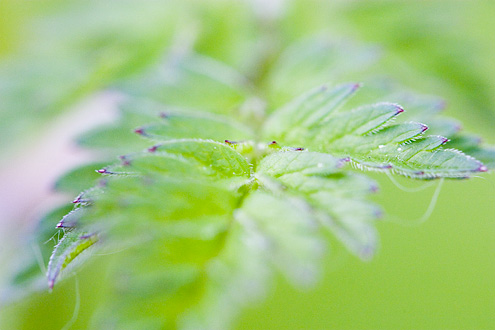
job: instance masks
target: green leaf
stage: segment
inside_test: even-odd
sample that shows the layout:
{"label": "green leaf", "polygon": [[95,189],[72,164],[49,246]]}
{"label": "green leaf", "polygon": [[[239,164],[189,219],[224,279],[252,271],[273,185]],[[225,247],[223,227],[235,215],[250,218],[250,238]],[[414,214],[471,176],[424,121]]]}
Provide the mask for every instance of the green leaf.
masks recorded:
{"label": "green leaf", "polygon": [[308,199],[313,206],[320,211],[318,214],[318,218],[321,224],[339,239],[354,254],[365,260],[369,260],[374,254],[377,248],[378,242],[378,235],[373,223],[381,214],[380,208],[368,202],[354,198],[339,198],[332,193],[327,191],[321,191],[310,195]]}
{"label": "green leaf", "polygon": [[141,75],[120,84],[119,88],[130,95],[149,98],[170,105],[201,109],[216,113],[229,113],[242,103],[249,94],[249,88],[247,79],[228,66],[213,59],[196,54],[172,54],[165,60]]}
{"label": "green leaf", "polygon": [[257,169],[257,173],[268,175],[273,177],[277,177],[295,172],[299,172],[306,175],[320,174],[321,175],[333,173],[339,170],[344,160],[336,158],[328,154],[312,152],[282,151],[267,156],[262,159]]}
{"label": "green leaf", "polygon": [[162,112],[161,117],[163,120],[159,123],[144,126],[140,128],[141,134],[156,141],[165,141],[170,139],[193,138],[210,139],[218,141],[231,140],[243,140],[250,139],[254,136],[250,129],[225,117],[199,113],[184,113]]}
{"label": "green leaf", "polygon": [[[75,228],[82,216],[86,213],[87,209],[80,205],[76,205],[74,209],[64,215],[63,216],[56,226],[58,228]],[[91,200],[85,196],[84,197],[85,193],[82,193],[74,202],[86,204]]]}
{"label": "green leaf", "polygon": [[[311,152],[291,152],[287,151],[271,154],[262,160],[257,170],[256,176],[264,187],[277,193],[285,193],[300,196],[312,207],[315,215],[319,222],[340,240],[354,253],[364,259],[369,259],[377,248],[377,234],[371,222],[381,215],[381,210],[374,205],[363,200],[364,196],[376,190],[376,184],[368,179],[358,176],[342,173],[340,168],[343,161],[326,154]],[[277,185],[271,181],[275,179],[281,185]]]}
{"label": "green leaf", "polygon": [[102,150],[107,155],[116,156],[123,153],[142,150],[149,146],[149,140],[136,138],[135,129],[142,125],[149,124],[160,121],[160,110],[163,110],[164,106],[156,109],[157,105],[152,102],[139,99],[128,98],[126,101],[119,105],[120,117],[116,123],[100,126],[78,137],[77,143],[84,147]]}
{"label": "green leaf", "polygon": [[[224,245],[225,238],[231,225],[232,215],[241,195],[216,182],[177,176],[173,177],[165,177],[161,175],[151,176],[109,176],[105,194],[99,195],[80,225],[84,227],[99,227],[103,230],[100,220],[105,219],[104,229],[106,246],[113,249],[126,250],[125,255],[121,255],[116,266],[112,271],[109,300],[103,308],[118,313],[119,317],[114,319],[105,314],[98,323],[125,329],[126,323],[143,326],[158,324],[162,326],[175,327],[178,319],[186,309],[190,309],[202,295],[206,279],[205,269],[210,261],[218,256]],[[136,311],[135,306],[136,302],[146,304],[149,308]],[[150,309],[161,312],[149,314]]]}
{"label": "green leaf", "polygon": [[452,148],[456,148],[470,155],[483,162],[486,167],[491,170],[495,169],[495,146],[484,145],[480,137],[473,135],[458,135],[453,137],[449,144]]}
{"label": "green leaf", "polygon": [[303,200],[289,197],[277,196],[262,192],[256,192],[246,199],[241,209],[236,212],[235,217],[248,231],[259,232],[258,242],[252,244],[262,244],[269,260],[295,283],[308,284],[314,281],[318,273],[317,261],[321,256],[324,247],[317,237],[317,223],[308,206]]}
{"label": "green leaf", "polygon": [[101,177],[102,176],[95,171],[102,168],[110,163],[110,161],[105,162],[98,162],[87,164],[72,170],[66,173],[62,176],[56,181],[54,186],[57,191],[70,193],[77,194],[84,190],[88,189],[94,186]]}
{"label": "green leaf", "polygon": [[333,40],[326,35],[303,39],[294,43],[282,52],[269,74],[267,87],[271,91],[269,98],[277,105],[281,104],[313,87],[331,80],[332,84],[348,80],[355,72],[359,72],[362,78],[362,73],[376,63],[380,56],[380,52],[377,47],[360,44],[345,40]]}
{"label": "green leaf", "polygon": [[[240,141],[254,138],[251,129],[226,116],[216,115],[202,111],[166,105],[145,99],[129,97],[120,107],[122,115],[118,124],[109,125],[97,128],[79,137],[79,144],[86,147],[104,150],[106,154],[118,155],[119,154],[139,151],[149,147],[149,141],[160,142],[175,139],[195,138],[208,139],[219,141],[232,140]],[[136,139],[136,133],[147,139]]]}
{"label": "green leaf", "polygon": [[21,242],[24,246],[28,247],[27,251],[19,250],[15,252],[15,259],[17,262],[12,265],[12,274],[8,284],[2,288],[2,303],[8,303],[13,301],[17,301],[35,291],[42,291],[46,290],[46,277],[45,266],[48,262],[56,244],[58,237],[62,235],[61,230],[56,227],[57,222],[74,207],[69,204],[57,208],[42,216],[35,225],[33,236]]}
{"label": "green leaf", "polygon": [[234,214],[235,220],[220,254],[209,265],[207,272],[208,279],[205,285],[204,293],[197,305],[184,316],[180,324],[182,329],[227,329],[240,308],[247,303],[257,299],[265,293],[267,283],[271,276],[273,268],[277,268],[294,283],[303,286],[313,283],[319,271],[318,262],[322,254],[323,246],[317,235],[316,221],[307,205],[300,200],[292,197],[274,196],[265,192],[257,192],[252,194]]}
{"label": "green leaf", "polygon": [[67,232],[55,247],[55,248],[48,264],[47,276],[49,288],[52,288],[59,277],[60,273],[64,269],[85,251],[92,246],[98,241],[96,234],[88,234],[82,231],[74,229]]}
{"label": "green leaf", "polygon": [[249,164],[244,157],[232,148],[224,143],[214,142],[216,141],[186,139],[176,140],[167,141],[161,144],[156,145],[150,150],[157,153],[166,153],[180,155],[187,158],[191,158],[208,167],[228,177],[237,176],[243,176],[247,177],[251,174],[251,169]]}
{"label": "green leaf", "polygon": [[[387,125],[388,121],[402,112],[402,108],[393,104],[383,103],[364,107],[346,112],[335,112],[334,107],[327,107],[332,101],[322,102],[314,102],[328,95],[329,99],[339,104],[344,100],[339,97],[343,87],[339,85],[330,92],[314,90],[298,98],[274,113],[265,128],[265,134],[271,139],[277,140],[284,145],[301,145],[315,151],[328,152],[339,157],[349,157],[358,167],[379,170],[391,169],[395,173],[416,178],[459,177],[465,177],[477,172],[484,171],[485,167],[481,162],[456,150],[443,149],[439,146],[448,140],[441,137],[434,137],[419,139],[428,128],[425,124],[410,122],[393,125]],[[278,121],[284,123],[292,121],[296,113],[307,117],[312,124],[300,127],[296,129],[292,127],[295,123],[287,125],[274,123]],[[316,113],[320,122],[313,122],[311,113]],[[299,117],[302,122],[308,122]]]}
{"label": "green leaf", "polygon": [[278,179],[286,186],[300,193],[307,194],[315,193],[319,191],[330,191],[335,195],[339,197],[347,197],[351,198],[358,197],[364,197],[370,193],[376,192],[378,189],[377,183],[366,176],[355,173],[346,173],[344,171],[323,176],[311,176],[301,175],[301,173],[292,173],[279,176]]}
{"label": "green leaf", "polygon": [[320,122],[328,119],[333,111],[335,111],[349,97],[358,89],[359,85],[353,83],[349,84],[340,85],[332,89],[330,89],[326,86],[316,88],[304,94],[288,104],[273,113],[268,119],[265,125],[265,130],[273,135],[282,137],[296,127],[308,128]]}
{"label": "green leaf", "polygon": [[249,230],[238,221],[233,221],[221,252],[206,268],[208,279],[196,305],[187,311],[178,323],[180,329],[228,329],[241,308],[250,303],[256,302],[265,294],[271,274],[271,270],[267,267],[266,252],[263,244],[259,243],[260,235],[257,231]]}
{"label": "green leaf", "polygon": [[[243,305],[263,295],[274,272],[279,271],[297,285],[313,284],[318,274],[323,247],[319,233],[322,228],[328,230],[354,254],[368,260],[377,249],[378,241],[374,223],[382,211],[366,198],[378,188],[373,181],[342,166],[349,162],[358,167],[391,171],[416,178],[463,177],[486,169],[478,161],[455,150],[443,149],[447,139],[440,135],[453,135],[458,144],[488,158],[486,150],[458,138],[459,125],[456,121],[437,116],[443,105],[434,98],[399,96],[393,99],[394,88],[376,88],[353,106],[346,104],[356,93],[360,84],[352,83],[314,89],[268,115],[281,101],[285,102],[301,91],[326,81],[348,81],[347,76],[368,66],[376,59],[375,49],[349,43],[321,42],[321,38],[300,43],[281,53],[277,42],[261,54],[247,52],[257,39],[238,41],[242,46],[231,54],[246,53],[239,58],[249,58],[253,63],[235,62],[254,79],[250,80],[226,65],[190,51],[218,46],[201,38],[205,32],[214,41],[211,31],[201,31],[199,45],[192,45],[188,30],[177,36],[177,44],[165,54],[162,61],[140,73],[127,79],[117,81],[113,87],[124,92],[125,102],[120,105],[121,117],[117,123],[96,129],[81,138],[80,144],[103,152],[105,160],[121,154],[120,162],[97,169],[102,176],[97,188],[85,189],[97,174],[89,166],[78,170],[59,180],[58,187],[65,191],[85,190],[74,200],[75,206],[58,224],[67,232],[53,252],[49,265],[48,279],[52,287],[62,271],[81,259],[80,255],[98,240],[110,252],[112,264],[106,284],[109,294],[94,322],[94,328],[143,329],[161,328],[210,329],[229,328],[232,319]],[[110,64],[106,77],[126,75]],[[424,136],[424,121],[435,135]],[[104,38],[90,44],[92,49],[108,40]],[[259,25],[259,18],[249,20],[250,24]],[[408,120],[392,124],[400,116]],[[233,30],[224,27],[230,37]]]}
{"label": "green leaf", "polygon": [[298,128],[293,129],[288,135],[286,139],[296,139],[301,136],[308,140],[312,140],[316,143],[326,144],[330,141],[335,141],[348,135],[364,135],[368,133],[372,133],[377,131],[384,126],[398,115],[404,111],[399,105],[388,103],[379,103],[365,106],[349,111],[337,114],[327,121],[323,121],[311,130],[305,130]]}
{"label": "green leaf", "polygon": [[141,153],[133,154],[122,156],[121,164],[107,167],[99,171],[112,175],[117,174],[129,175],[144,174],[177,175],[184,175],[196,177],[199,176],[216,176],[219,174],[214,170],[212,168],[203,166],[203,164],[190,158],[186,158],[179,155],[172,154],[161,152],[162,153],[150,152],[143,152]]}
{"label": "green leaf", "polygon": [[[79,219],[80,227],[103,230],[115,237],[118,242],[127,243],[119,236],[123,235],[128,238],[140,239],[153,233],[159,237],[163,235],[167,236],[167,226],[171,221],[180,226],[180,221],[191,221],[197,219],[212,220],[232,213],[233,208],[238,202],[240,195],[237,191],[239,186],[237,180],[231,181],[211,180],[198,176],[181,176],[179,172],[174,175],[164,175],[159,172],[145,172],[146,175],[124,176],[108,176],[104,194],[94,195],[94,199],[83,218]],[[198,226],[204,225],[207,223],[199,222]],[[99,220],[107,219],[103,222]]]}

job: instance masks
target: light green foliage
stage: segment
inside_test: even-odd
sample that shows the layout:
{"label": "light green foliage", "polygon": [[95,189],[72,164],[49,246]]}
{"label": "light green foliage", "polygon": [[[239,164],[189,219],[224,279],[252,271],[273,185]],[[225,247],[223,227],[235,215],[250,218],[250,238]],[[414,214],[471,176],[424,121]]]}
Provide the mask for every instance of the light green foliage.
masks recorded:
{"label": "light green foliage", "polygon": [[96,171],[101,168],[108,164],[108,161],[104,162],[92,163],[78,168],[70,171],[66,173],[62,176],[55,182],[54,187],[57,191],[70,193],[74,195],[78,194],[83,191],[92,187],[96,184],[101,177]]}
{"label": "light green foliage", "polygon": [[178,155],[188,158],[192,158],[204,166],[208,166],[214,171],[221,175],[228,177],[236,175],[245,176],[249,176],[250,172],[250,167],[246,160],[237,152],[230,147],[224,144],[218,142],[202,140],[185,140],[174,140],[168,141],[153,147],[154,152]]}
{"label": "light green foliage", "polygon": [[340,168],[346,160],[333,157],[328,154],[309,152],[288,152],[276,153],[266,157],[262,160],[258,169],[261,183],[265,180],[274,180],[265,177],[264,174],[274,177],[282,185],[278,186],[270,182],[266,183],[266,187],[274,187],[281,194],[280,187],[287,189],[287,193],[301,196],[312,206],[317,218],[324,227],[332,232],[354,253],[363,258],[369,258],[376,248],[377,240],[374,228],[369,222],[380,216],[381,212],[377,207],[366,201],[362,197],[377,189],[375,183],[357,175],[343,172]]}
{"label": "light green foliage", "polygon": [[[65,175],[55,185],[58,190],[80,195],[74,200],[73,210],[56,220],[65,233],[53,250],[47,270],[48,286],[53,287],[69,266],[92,250],[107,254],[112,265],[104,282],[109,292],[90,321],[95,329],[227,329],[242,306],[263,296],[273,274],[281,273],[294,285],[309,286],[320,276],[319,263],[325,249],[321,233],[327,232],[355,255],[364,260],[371,258],[377,249],[378,239],[374,223],[382,214],[381,209],[367,198],[378,189],[375,182],[351,167],[389,172],[418,179],[465,178],[488,169],[481,161],[493,167],[493,149],[481,146],[477,138],[462,134],[458,122],[440,115],[444,103],[436,98],[409,92],[391,80],[379,78],[372,73],[379,56],[375,48],[349,42],[337,42],[322,37],[304,38],[290,45],[281,44],[252,56],[246,52],[257,35],[264,35],[270,43],[275,36],[259,30],[248,35],[253,22],[278,23],[257,16],[243,7],[234,5],[234,15],[243,25],[238,34],[232,34],[227,25],[218,39],[218,48],[231,51],[223,53],[207,43],[216,37],[207,31],[197,36],[185,28],[164,52],[158,52],[171,32],[158,33],[145,44],[160,40],[153,49],[135,50],[124,41],[122,47],[130,53],[108,67],[103,65],[103,82],[82,84],[80,88],[86,90],[110,84],[123,100],[119,105],[121,116],[116,123],[98,128],[79,137],[80,146],[99,150],[102,162],[83,166]],[[224,20],[207,11],[204,16],[222,27]],[[140,28],[133,37],[149,33],[148,24]],[[443,135],[452,136],[451,149],[443,147],[449,140]],[[118,43],[109,54],[116,54],[121,48]],[[87,42],[104,42],[89,36]],[[141,51],[148,55],[140,60]],[[91,45],[81,49],[97,49]],[[160,22],[158,13],[152,16]]]}
{"label": "light green foliage", "polygon": [[161,115],[163,122],[145,126],[141,128],[143,132],[142,134],[154,140],[161,141],[173,138],[195,138],[210,139],[220,141],[226,136],[235,141],[241,140],[252,139],[253,135],[252,131],[247,127],[229,119],[224,117],[205,114],[198,112],[188,114],[183,112],[163,112]]}
{"label": "light green foliage", "polygon": [[[376,184],[365,177],[349,171],[345,166],[350,162],[362,168],[384,170],[417,178],[464,177],[486,169],[479,161],[454,150],[441,148],[448,140],[438,135],[423,136],[427,126],[418,122],[390,123],[405,110],[395,103],[380,102],[348,109],[343,106],[359,89],[358,83],[314,88],[270,114],[261,128],[245,126],[232,117],[216,115],[181,107],[193,105],[171,99],[172,106],[149,100],[141,93],[128,98],[123,107],[120,125],[96,130],[80,140],[86,145],[101,148],[122,134],[123,141],[134,139],[141,142],[126,145],[131,153],[121,156],[119,163],[99,169],[104,178],[99,188],[87,190],[76,199],[75,211],[64,218],[62,225],[75,226],[56,248],[48,271],[50,286],[67,264],[89,245],[79,236],[70,237],[77,230],[103,235],[102,248],[111,251],[126,250],[125,255],[118,257],[110,296],[93,321],[100,326],[126,328],[180,327],[186,329],[227,328],[241,306],[262,295],[273,270],[278,270],[296,284],[311,284],[318,276],[318,261],[323,251],[323,245],[319,238],[320,228],[329,231],[353,253],[363,259],[371,258],[379,243],[373,222],[382,215],[380,208],[366,200],[367,195],[376,190]],[[195,89],[212,88],[218,91],[225,89],[217,83],[222,72],[213,71],[194,83]],[[210,103],[219,106],[223,93],[210,93]],[[433,103],[416,101],[419,115],[425,109]],[[437,131],[448,132],[449,120],[444,124],[438,119]],[[135,311],[136,299],[150,308]],[[231,106],[225,105],[214,110],[228,114]],[[176,71],[190,73],[189,69],[178,66]],[[178,84],[185,94],[192,88]],[[107,310],[116,311],[116,317],[109,317]],[[167,90],[167,83],[156,84]]]}
{"label": "light green foliage", "polygon": [[[286,103],[288,99],[301,94],[319,84],[327,83],[331,78],[333,84],[347,80],[356,73],[361,73],[377,62],[380,53],[377,47],[358,44],[343,40],[339,41],[319,36],[297,41],[282,52],[270,73],[267,82],[267,86],[270,90],[270,99],[276,106]],[[354,90],[352,85],[348,85],[347,93],[351,94]],[[341,90],[342,96],[345,96],[346,90]]]}
{"label": "light green foliage", "polygon": [[257,173],[271,176],[276,178],[285,175],[295,173],[300,173],[304,175],[313,175],[317,174],[321,175],[335,173],[342,164],[342,160],[334,157],[328,154],[311,152],[283,151],[272,154],[262,159],[257,169]]}
{"label": "light green foliage", "polygon": [[79,230],[75,229],[67,232],[55,247],[49,262],[47,273],[48,284],[50,288],[53,288],[55,282],[60,272],[65,269],[68,265],[78,257],[86,250],[98,241],[98,240],[95,234],[88,234]]}
{"label": "light green foliage", "polygon": [[55,246],[58,240],[64,235],[54,226],[73,209],[73,205],[66,205],[57,208],[45,215],[34,229],[34,234],[22,243],[29,248],[30,255],[19,250],[16,256],[20,263],[13,270],[8,289],[4,293],[3,299],[12,300],[18,299],[27,296],[31,291],[46,290],[47,285],[45,269],[53,252]]}
{"label": "light green foliage", "polygon": [[170,13],[182,11],[180,3],[170,3],[165,7],[162,1],[149,1],[146,6],[130,1],[68,1],[63,3],[55,1],[46,1],[45,6],[37,3],[25,3],[18,5],[9,0],[5,7],[12,7],[13,15],[25,16],[22,28],[14,28],[24,38],[18,38],[17,44],[0,65],[0,93],[2,100],[0,107],[0,145],[5,148],[9,139],[21,138],[67,108],[81,98],[114,82],[139,72],[157,59],[169,43],[176,27],[181,26]]}
{"label": "light green foliage", "polygon": [[[404,111],[400,106],[387,103],[371,105],[340,113],[338,108],[347,97],[357,89],[357,85],[339,85],[333,89],[321,88],[308,93],[272,114],[265,127],[266,135],[285,144],[293,145],[297,143],[318,151],[325,151],[341,157],[350,157],[352,161],[356,162],[358,167],[376,169],[391,169],[397,173],[412,177],[432,178],[437,177],[463,177],[475,172],[486,171],[485,166],[479,161],[456,150],[438,149],[449,140],[438,136],[423,137],[423,133],[429,128],[425,124],[414,122],[408,122],[392,125],[386,125],[389,120]],[[275,133],[271,132],[272,122],[282,122],[277,127]]]}
{"label": "light green foliage", "polygon": [[234,109],[242,103],[248,93],[249,87],[249,82],[244,76],[222,63],[212,59],[194,54],[175,54],[172,49],[171,54],[161,63],[139,76],[124,82],[119,88],[131,95],[138,95],[162,102],[170,106],[178,106],[201,109],[216,113],[230,114]]}

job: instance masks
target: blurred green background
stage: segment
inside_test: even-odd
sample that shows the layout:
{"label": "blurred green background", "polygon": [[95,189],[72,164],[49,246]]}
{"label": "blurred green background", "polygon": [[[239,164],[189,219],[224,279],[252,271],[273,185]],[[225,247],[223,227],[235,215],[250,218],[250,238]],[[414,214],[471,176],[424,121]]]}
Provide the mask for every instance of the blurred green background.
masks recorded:
{"label": "blurred green background", "polygon": [[[103,89],[155,63],[170,43],[177,43],[177,36],[186,44],[190,30],[200,31],[194,47],[197,51],[225,62],[249,74],[249,58],[254,52],[247,52],[263,36],[269,35],[271,14],[278,20],[280,45],[273,45],[269,36],[265,43],[276,50],[299,38],[323,31],[335,36],[376,44],[382,48],[385,59],[381,64],[385,73],[393,73],[396,79],[418,91],[443,97],[448,101],[447,114],[462,121],[466,130],[482,135],[487,142],[495,144],[495,45],[494,30],[495,1],[315,1],[268,1],[31,1],[3,0],[0,4],[0,95],[0,166],[21,158],[23,146],[35,144],[51,123],[94,92]],[[305,292],[295,289],[282,279],[277,280],[267,299],[245,310],[238,321],[237,329],[495,329],[495,323],[495,234],[495,177],[491,174],[463,181],[446,181],[431,218],[423,224],[415,224],[428,207],[436,185],[415,193],[402,192],[385,175],[371,175],[380,182],[381,192],[375,199],[389,215],[378,226],[381,238],[381,247],[377,257],[366,263],[355,258],[337,244],[332,244],[325,260],[325,272],[318,286]],[[12,305],[1,306],[1,329],[60,329],[72,316],[76,301],[75,280],[73,276],[65,281],[52,293],[39,293]],[[96,303],[106,292],[99,280],[105,275],[105,258],[100,258],[85,267],[77,274],[81,306],[73,329],[84,329]],[[10,262],[21,249],[30,250],[22,244],[35,219],[18,217],[2,220],[2,257]],[[261,11],[262,21],[254,21],[249,10]],[[403,185],[417,187],[423,183],[400,180]],[[16,189],[2,185],[4,192]],[[22,221],[23,226],[11,226]]]}

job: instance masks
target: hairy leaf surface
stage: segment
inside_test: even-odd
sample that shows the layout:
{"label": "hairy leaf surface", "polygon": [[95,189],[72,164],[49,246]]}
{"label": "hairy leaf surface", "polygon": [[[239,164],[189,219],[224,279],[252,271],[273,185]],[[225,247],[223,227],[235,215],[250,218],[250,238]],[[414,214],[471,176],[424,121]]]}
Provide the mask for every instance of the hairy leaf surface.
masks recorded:
{"label": "hairy leaf surface", "polygon": [[66,267],[86,250],[97,242],[99,238],[94,234],[88,234],[80,230],[74,229],[75,230],[68,231],[55,247],[55,248],[48,264],[47,274],[48,284],[50,288],[53,288],[55,282],[59,276],[61,271],[65,269]]}
{"label": "hairy leaf surface", "polygon": [[[268,137],[287,145],[303,145],[315,151],[323,151],[342,157],[349,157],[359,167],[380,170],[390,169],[398,174],[418,178],[455,177],[463,177],[487,170],[481,162],[456,150],[444,149],[438,145],[432,149],[431,140],[442,141],[442,137],[421,139],[428,126],[415,122],[408,122],[392,125],[387,125],[388,120],[404,111],[401,107],[393,104],[383,103],[348,111],[338,112],[337,106],[344,100],[340,94],[343,88],[351,92],[353,84],[334,87],[330,92],[326,89],[316,89],[300,97],[275,112],[265,126],[265,131]],[[294,119],[294,113],[300,114],[301,127],[296,127],[297,123]],[[272,122],[281,121],[284,125],[276,125],[272,132]],[[308,108],[311,113],[317,113],[316,117],[308,115]],[[443,138],[443,144],[449,140]]]}
{"label": "hairy leaf surface", "polygon": [[[279,272],[295,285],[311,285],[319,275],[319,261],[324,250],[320,230],[327,230],[352,253],[362,259],[370,259],[379,246],[374,222],[382,216],[381,208],[368,200],[368,194],[378,191],[376,183],[365,176],[350,171],[348,164],[361,168],[392,172],[420,179],[466,177],[487,169],[481,162],[455,149],[442,147],[449,141],[444,135],[453,134],[457,145],[489,159],[489,152],[460,135],[458,122],[437,115],[443,106],[439,99],[401,94],[383,100],[383,94],[393,96],[396,90],[373,86],[364,94],[371,103],[355,96],[362,84],[352,83],[314,88],[267,115],[252,83],[225,65],[188,51],[177,54],[171,51],[157,69],[119,84],[119,89],[126,92],[119,123],[95,130],[80,138],[81,145],[105,151],[107,159],[120,154],[119,161],[106,164],[97,170],[102,176],[97,187],[84,190],[74,201],[74,209],[60,220],[59,227],[70,228],[52,254],[48,275],[49,285],[53,286],[60,272],[92,244],[84,233],[97,233],[102,247],[116,254],[109,297],[93,320],[98,327],[126,329],[145,328],[226,329],[242,306],[262,296],[273,274]],[[332,59],[321,54],[329,49],[329,44],[298,54],[289,51],[279,58],[272,73],[267,73],[268,109],[282,97],[286,101],[301,89],[320,84],[322,76],[312,73],[291,89],[286,83],[292,74],[304,77],[304,65],[316,54],[313,70],[338,75],[353,71],[353,66],[331,67],[346,60],[339,53]],[[81,189],[92,176],[84,167],[59,181],[59,187],[65,191]],[[359,60],[364,67],[373,61],[370,52]],[[430,123],[433,135],[424,135],[428,127],[423,121]],[[149,307],[136,310],[136,304]]]}

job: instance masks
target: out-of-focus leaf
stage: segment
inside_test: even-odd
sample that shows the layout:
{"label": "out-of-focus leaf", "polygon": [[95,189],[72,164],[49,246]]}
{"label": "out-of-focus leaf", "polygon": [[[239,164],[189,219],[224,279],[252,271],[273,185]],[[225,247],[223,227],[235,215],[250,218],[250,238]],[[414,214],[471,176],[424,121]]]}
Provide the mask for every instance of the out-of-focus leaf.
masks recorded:
{"label": "out-of-focus leaf", "polygon": [[96,234],[88,234],[79,230],[76,229],[66,232],[63,238],[58,243],[55,248],[48,264],[47,275],[49,287],[52,289],[61,272],[82,253],[93,245],[98,241]]}
{"label": "out-of-focus leaf", "polygon": [[268,81],[268,88],[271,89],[274,104],[278,106],[282,102],[294,97],[313,87],[327,82],[331,79],[333,84],[346,79],[355,72],[362,72],[376,62],[380,54],[378,48],[341,40],[337,41],[321,37],[316,37],[303,40],[292,45],[279,56],[270,74]]}
{"label": "out-of-focus leaf", "polygon": [[461,150],[467,154],[472,156],[481,161],[487,166],[487,168],[492,170],[495,169],[495,147],[491,146],[487,146],[483,144],[481,139],[477,136],[471,135],[457,135],[449,141],[449,145],[454,148]]}
{"label": "out-of-focus leaf", "polygon": [[79,167],[66,173],[61,177],[57,180],[54,186],[57,191],[70,193],[77,194],[81,192],[94,186],[101,177],[102,176],[95,171],[100,169],[109,164],[109,162],[96,162]]}
{"label": "out-of-focus leaf", "polygon": [[[311,152],[286,151],[275,153],[264,158],[257,170],[257,177],[266,189],[273,190],[279,194],[283,193],[299,195],[311,206],[316,217],[321,225],[327,229],[347,246],[354,253],[364,259],[370,259],[377,247],[377,234],[372,222],[382,213],[378,207],[364,200],[365,195],[376,190],[376,184],[368,179],[341,171],[342,160],[326,154]],[[280,185],[270,182],[275,179]]]}
{"label": "out-of-focus leaf", "polygon": [[231,68],[212,59],[193,54],[185,56],[172,54],[164,62],[151,69],[153,74],[146,72],[141,76],[120,84],[120,89],[130,95],[149,98],[168,105],[196,108],[216,113],[232,114],[250,94],[250,87],[247,79]]}
{"label": "out-of-focus leaf", "polygon": [[250,129],[227,118],[217,116],[198,113],[196,114],[192,113],[188,114],[170,113],[164,112],[162,115],[163,121],[159,123],[144,126],[140,128],[143,135],[157,141],[162,141],[171,139],[190,138],[195,138],[210,139],[218,141],[231,140],[245,140],[253,138],[253,134]]}

